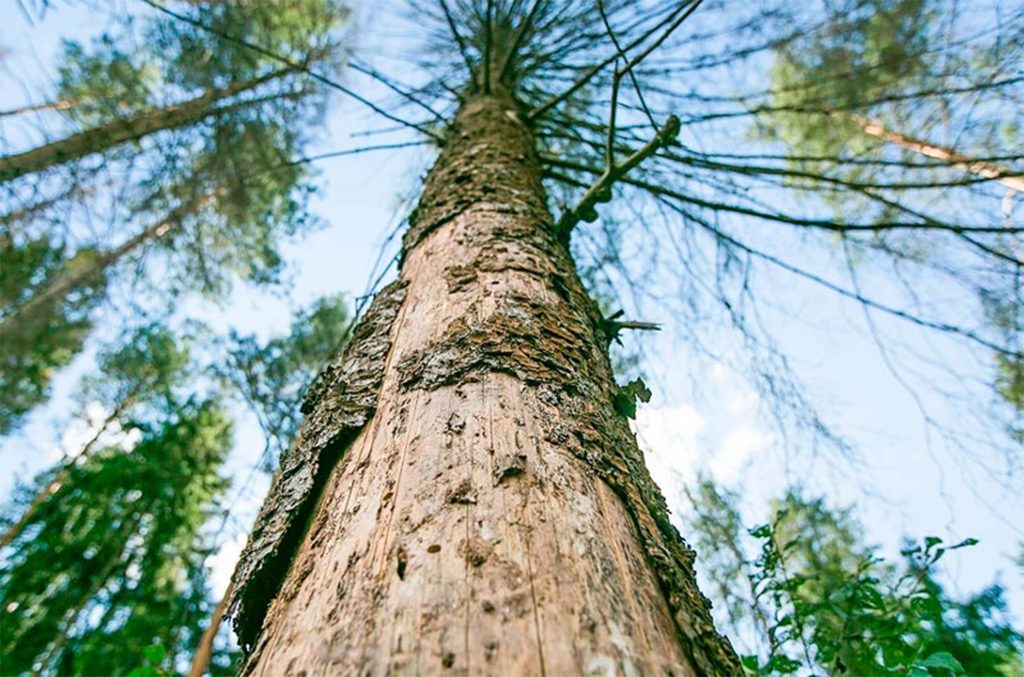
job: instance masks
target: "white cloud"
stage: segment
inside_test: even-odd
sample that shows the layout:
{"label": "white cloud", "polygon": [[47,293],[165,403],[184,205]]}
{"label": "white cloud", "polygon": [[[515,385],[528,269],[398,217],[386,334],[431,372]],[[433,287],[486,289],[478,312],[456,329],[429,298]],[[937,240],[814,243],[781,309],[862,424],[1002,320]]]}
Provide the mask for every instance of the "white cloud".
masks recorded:
{"label": "white cloud", "polygon": [[757,398],[741,392],[727,399],[722,414],[716,417],[706,417],[692,406],[687,404],[670,407],[640,407],[633,426],[651,474],[674,509],[679,509],[679,500],[686,485],[695,481],[699,470],[709,473],[718,483],[733,484],[760,452],[771,444],[772,436],[759,428],[756,419]]}
{"label": "white cloud", "polygon": [[694,481],[701,456],[699,438],[705,426],[704,418],[692,406],[684,404],[674,407],[640,407],[633,425],[652,477],[673,505],[682,494],[685,484]]}
{"label": "white cloud", "polygon": [[727,435],[708,460],[709,471],[719,483],[728,484],[736,480],[753,458],[756,453],[764,449],[770,441],[770,435],[750,425],[746,425]]}

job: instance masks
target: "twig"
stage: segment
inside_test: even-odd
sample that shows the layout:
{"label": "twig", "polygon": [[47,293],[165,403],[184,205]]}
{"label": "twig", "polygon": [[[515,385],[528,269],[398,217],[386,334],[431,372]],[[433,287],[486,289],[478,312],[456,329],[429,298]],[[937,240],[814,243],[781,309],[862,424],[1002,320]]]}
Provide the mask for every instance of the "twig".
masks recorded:
{"label": "twig", "polygon": [[465,42],[459,32],[453,16],[447,4],[446,0],[440,0],[440,4],[453,37],[455,40],[461,55],[467,67],[470,77],[470,82],[475,81],[473,64],[468,52]]}
{"label": "twig", "polygon": [[499,82],[504,82],[508,70],[526,35],[531,27],[536,14],[542,4],[543,0],[535,0],[533,5],[521,24],[512,44],[506,52],[503,58],[503,63],[498,75]]}
{"label": "twig", "polygon": [[352,59],[349,63],[349,67],[374,79],[380,82],[393,91],[428,112],[437,120],[443,123],[446,122],[446,118],[436,111],[428,104],[421,100],[411,92],[406,90],[394,83],[391,79],[372,68],[363,65]]}
{"label": "twig", "polygon": [[484,93],[491,94],[491,68],[493,45],[493,0],[487,0],[485,21],[484,70],[483,74],[484,78],[483,87]]}
{"label": "twig", "polygon": [[676,116],[672,115],[649,142],[633,153],[620,165],[608,164],[599,178],[586,192],[574,208],[563,213],[555,227],[557,235],[563,239],[567,239],[573,227],[580,221],[593,222],[597,217],[595,205],[599,202],[608,202],[611,197],[611,187],[617,181],[625,177],[627,173],[660,148],[672,142],[680,131],[680,122]]}
{"label": "twig", "polygon": [[[664,33],[650,46],[634,58],[627,66],[627,71],[644,59],[655,48],[664,42],[696,9],[700,5],[702,0],[693,0],[684,6],[685,10],[681,16],[671,15],[659,23],[624,48],[628,50],[640,45],[664,25],[670,23]],[[617,50],[613,55],[606,58],[589,69],[569,87],[543,104],[535,108],[528,114],[527,118],[532,121],[571,96],[588,82],[598,73],[619,57]]]}

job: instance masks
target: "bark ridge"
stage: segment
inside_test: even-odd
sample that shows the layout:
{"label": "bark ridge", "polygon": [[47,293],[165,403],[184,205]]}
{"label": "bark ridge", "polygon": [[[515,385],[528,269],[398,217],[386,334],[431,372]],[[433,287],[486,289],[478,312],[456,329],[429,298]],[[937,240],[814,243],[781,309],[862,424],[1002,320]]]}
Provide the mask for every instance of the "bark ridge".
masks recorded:
{"label": "bark ridge", "polygon": [[383,375],[382,365],[390,350],[390,329],[405,296],[405,283],[397,280],[378,293],[339,360],[322,371],[306,393],[301,411],[308,416],[293,447],[283,459],[232,578],[234,589],[229,613],[243,650],[248,650],[259,633],[269,603],[277,593],[327,477],[351,440],[373,415]]}

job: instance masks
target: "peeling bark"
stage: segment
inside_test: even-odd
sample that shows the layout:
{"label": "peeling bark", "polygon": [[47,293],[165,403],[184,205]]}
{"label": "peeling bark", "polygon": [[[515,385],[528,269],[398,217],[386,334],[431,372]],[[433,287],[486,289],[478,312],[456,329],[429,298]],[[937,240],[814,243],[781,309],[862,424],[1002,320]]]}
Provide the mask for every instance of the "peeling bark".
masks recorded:
{"label": "peeling bark", "polygon": [[[373,362],[359,362],[375,373],[374,406],[341,427],[331,421],[348,387],[344,370],[327,373],[307,399],[310,415],[296,452],[322,469],[334,459],[311,459],[339,439],[348,446],[325,481],[317,509],[304,539],[249,548],[235,583],[252,588],[248,551],[277,552],[278,561],[255,586],[268,590],[273,578],[285,579],[276,598],[263,597],[235,620],[248,655],[243,671],[258,674],[363,674],[460,672],[478,674],[742,674],[733,650],[713,627],[707,601],[696,588],[692,553],[669,522],[665,502],[650,477],[627,421],[614,409],[615,388],[601,315],[586,293],[547,210],[531,133],[510,97],[471,98],[459,112],[406,235],[401,281],[405,286]],[[268,506],[284,500],[288,515],[293,495],[277,481]],[[318,494],[307,480],[296,489]]]}
{"label": "peeling bark", "polygon": [[277,593],[328,474],[345,447],[373,414],[383,374],[381,364],[389,352],[391,325],[404,297],[405,283],[395,281],[378,294],[354,333],[341,359],[324,370],[308,390],[301,410],[308,417],[295,444],[282,462],[232,579],[233,591],[230,612],[242,648],[250,647],[259,630],[268,605]]}

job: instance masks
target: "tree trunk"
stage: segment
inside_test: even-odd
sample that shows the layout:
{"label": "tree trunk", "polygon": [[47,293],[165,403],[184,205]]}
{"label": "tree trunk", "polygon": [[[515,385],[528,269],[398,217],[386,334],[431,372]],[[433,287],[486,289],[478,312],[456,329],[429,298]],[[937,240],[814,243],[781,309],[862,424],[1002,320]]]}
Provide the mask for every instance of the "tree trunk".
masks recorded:
{"label": "tree trunk", "polygon": [[247,657],[243,672],[259,674],[434,674],[449,670],[477,674],[741,674],[729,642],[716,633],[694,579],[693,556],[668,521],[664,500],[651,480],[628,424],[613,406],[616,390],[597,307],[587,296],[548,212],[530,130],[511,96],[473,96],[461,108],[427,183],[405,239],[401,279],[378,295],[340,361],[326,370],[306,395],[307,421],[265,504],[235,576],[234,622]]}
{"label": "tree trunk", "polygon": [[177,209],[167,218],[159,220],[113,249],[95,254],[81,261],[70,260],[68,268],[34,294],[30,299],[10,312],[6,317],[0,319],[0,340],[19,334],[26,335],[24,328],[32,325],[34,319],[47,308],[67,297],[73,291],[83,286],[98,284],[104,279],[107,271],[128,255],[145,245],[164,237],[175,228],[186,214],[212,199],[208,196],[191,201],[188,205]]}
{"label": "tree trunk", "polygon": [[0,548],[6,547],[17,537],[31,521],[41,506],[58,492],[64,484],[72,468],[87,461],[104,433],[109,429],[112,423],[119,419],[133,402],[137,389],[135,387],[118,405],[111,414],[106,417],[100,426],[76,455],[67,459],[53,477],[36,495],[26,508],[19,519],[8,528],[0,538]]}
{"label": "tree trunk", "polygon": [[39,104],[29,105],[19,108],[0,111],[0,117],[4,117],[17,116],[36,112],[69,110],[75,104],[75,100],[70,98],[66,98]]}
{"label": "tree trunk", "polygon": [[958,153],[953,149],[938,145],[897,132],[889,130],[879,122],[855,115],[849,116],[859,125],[865,134],[930,158],[938,160],[963,171],[985,178],[994,180],[1015,191],[1024,191],[1024,176],[1015,173],[1009,168],[986,161],[973,159]]}
{"label": "tree trunk", "polygon": [[204,631],[193,658],[188,677],[201,677],[206,674],[208,665],[213,653],[214,642],[233,591],[233,587],[229,584],[213,611],[209,624]]}
{"label": "tree trunk", "polygon": [[154,133],[178,128],[193,124],[209,116],[233,111],[245,106],[246,102],[220,108],[213,105],[218,102],[257,87],[283,75],[289,71],[276,71],[266,75],[218,90],[214,90],[187,101],[153,110],[149,110],[76,133],[62,139],[19,154],[0,158],[0,183],[13,180],[25,175],[84,158],[91,154],[103,151],[128,142],[137,141]]}
{"label": "tree trunk", "polygon": [[93,188],[81,186],[78,181],[56,196],[46,198],[34,203],[0,214],[0,225],[4,226],[0,231],[0,237],[7,236],[17,232],[16,224],[22,221],[27,221],[38,215],[42,215],[51,208],[65,201],[80,198],[92,192]]}

